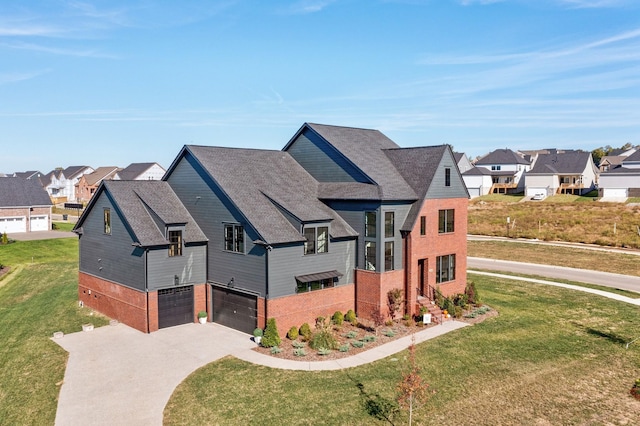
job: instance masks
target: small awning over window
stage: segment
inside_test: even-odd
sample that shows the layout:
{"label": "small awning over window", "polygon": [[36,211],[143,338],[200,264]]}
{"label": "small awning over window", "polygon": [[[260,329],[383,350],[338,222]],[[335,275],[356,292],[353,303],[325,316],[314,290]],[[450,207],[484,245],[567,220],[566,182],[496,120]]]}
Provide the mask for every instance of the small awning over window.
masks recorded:
{"label": "small awning over window", "polygon": [[339,278],[344,275],[336,270],[332,270],[334,271],[329,271],[311,274],[301,275],[294,277],[299,281],[303,283],[311,282],[316,281],[327,279],[335,278]]}

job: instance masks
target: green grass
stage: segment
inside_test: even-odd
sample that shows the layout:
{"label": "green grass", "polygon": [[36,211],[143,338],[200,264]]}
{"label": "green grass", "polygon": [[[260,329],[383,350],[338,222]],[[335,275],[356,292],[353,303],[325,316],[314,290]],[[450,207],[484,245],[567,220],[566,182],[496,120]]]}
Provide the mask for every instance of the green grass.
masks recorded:
{"label": "green grass", "polygon": [[106,324],[107,319],[97,316],[89,316],[89,309],[80,309],[77,304],[77,258],[78,242],[74,239],[17,242],[0,247],[0,262],[11,267],[13,271],[0,278],[0,370],[0,424],[54,424],[57,400],[65,369],[68,354],[49,338],[58,330],[67,333],[80,331],[83,323],[91,322],[98,326]]}
{"label": "green grass", "polygon": [[[640,374],[640,343],[625,349],[625,343],[640,336],[640,308],[588,294],[560,288],[472,275],[484,301],[499,312],[499,316],[418,345],[416,353],[422,376],[435,392],[424,406],[414,412],[414,424],[566,424],[569,418],[571,424],[631,424],[640,417],[640,404],[629,396],[629,390]],[[405,352],[368,365],[341,371],[313,372],[276,370],[229,358],[208,365],[192,374],[176,390],[165,408],[164,419],[166,425],[197,424],[259,424],[268,425],[353,424],[386,424],[373,418],[371,411],[395,400],[395,387],[407,365]],[[400,413],[392,420],[396,424],[406,424],[406,413]]]}
{"label": "green grass", "polygon": [[631,204],[633,203],[634,204],[640,203],[640,197],[629,197],[628,199],[627,197],[626,203]]}
{"label": "green grass", "polygon": [[524,197],[524,194],[520,193],[518,194],[490,194],[475,198],[474,197],[474,202],[480,202],[478,201],[489,202],[501,202],[512,203],[521,201]]}
{"label": "green grass", "polygon": [[75,224],[76,223],[66,222],[52,222],[55,227],[54,229],[60,231],[72,231]]}

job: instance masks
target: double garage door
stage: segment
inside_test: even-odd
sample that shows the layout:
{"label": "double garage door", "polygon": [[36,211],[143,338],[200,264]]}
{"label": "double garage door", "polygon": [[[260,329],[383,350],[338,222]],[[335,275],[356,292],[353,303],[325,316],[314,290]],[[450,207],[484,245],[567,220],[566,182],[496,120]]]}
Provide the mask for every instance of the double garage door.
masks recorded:
{"label": "double garage door", "polygon": [[164,328],[193,322],[194,316],[194,295],[193,286],[185,286],[158,290],[158,328]]}
{"label": "double garage door", "polygon": [[257,325],[257,296],[239,292],[226,288],[212,287],[213,305],[213,321],[222,325],[241,331],[251,334]]}
{"label": "double garage door", "polygon": [[[6,217],[0,218],[0,233],[7,233],[7,234],[27,232],[27,221],[25,215],[20,217]],[[30,221],[30,231],[45,231],[49,229],[49,221],[47,215],[41,216],[31,216]]]}

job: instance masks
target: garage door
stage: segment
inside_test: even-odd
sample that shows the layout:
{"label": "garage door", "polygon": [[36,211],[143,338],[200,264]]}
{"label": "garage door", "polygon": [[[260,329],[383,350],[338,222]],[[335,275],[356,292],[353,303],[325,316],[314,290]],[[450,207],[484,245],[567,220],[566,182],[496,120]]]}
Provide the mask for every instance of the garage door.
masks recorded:
{"label": "garage door", "polygon": [[625,188],[605,188],[603,192],[603,197],[620,198],[626,198],[627,196],[627,189]]}
{"label": "garage door", "polygon": [[159,328],[164,328],[193,322],[194,315],[193,310],[194,299],[193,286],[180,287],[158,290],[158,320]]}
{"label": "garage door", "polygon": [[44,231],[48,230],[48,220],[46,215],[44,216],[31,216],[31,231]]}
{"label": "garage door", "polygon": [[251,334],[257,325],[257,296],[242,293],[224,288],[213,287],[213,321],[222,325],[241,331]]}
{"label": "garage door", "polygon": [[22,232],[26,232],[26,224],[25,217],[7,217],[5,218],[0,218],[0,232],[9,234],[14,233]]}

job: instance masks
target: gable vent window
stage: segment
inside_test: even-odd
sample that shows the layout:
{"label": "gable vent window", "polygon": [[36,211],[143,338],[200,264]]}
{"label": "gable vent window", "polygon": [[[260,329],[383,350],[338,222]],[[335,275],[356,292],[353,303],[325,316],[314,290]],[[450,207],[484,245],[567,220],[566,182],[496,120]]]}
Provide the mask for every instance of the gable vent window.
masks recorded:
{"label": "gable vent window", "polygon": [[104,227],[103,229],[105,234],[111,234],[111,220],[110,209],[106,208],[103,212],[104,223]]}
{"label": "gable vent window", "polygon": [[169,256],[171,257],[178,256],[182,256],[182,231],[169,231]]}
{"label": "gable vent window", "polygon": [[451,169],[449,168],[445,168],[445,186],[447,187],[451,186]]}
{"label": "gable vent window", "polygon": [[224,227],[225,249],[227,251],[242,253],[244,253],[244,231],[243,226],[235,224],[225,224]]}

